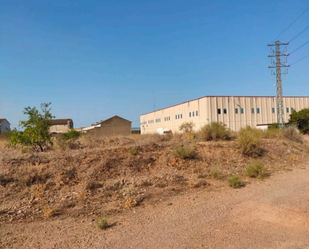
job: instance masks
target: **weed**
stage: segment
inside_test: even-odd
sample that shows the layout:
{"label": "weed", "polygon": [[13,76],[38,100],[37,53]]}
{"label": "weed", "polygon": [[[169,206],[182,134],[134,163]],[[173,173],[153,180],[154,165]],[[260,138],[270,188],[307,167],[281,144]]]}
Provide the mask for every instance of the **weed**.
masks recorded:
{"label": "weed", "polygon": [[208,141],[213,140],[224,140],[229,139],[230,133],[227,129],[226,131],[225,125],[221,123],[215,122],[210,123],[210,124],[203,126],[199,132],[199,136],[204,140]]}
{"label": "weed", "polygon": [[195,148],[192,146],[184,145],[182,146],[178,146],[174,147],[174,151],[173,149],[174,154],[183,159],[191,159],[195,157]]}
{"label": "weed", "polygon": [[289,140],[294,141],[300,143],[304,142],[303,141],[301,136],[294,127],[287,127],[289,128],[284,128],[282,131],[282,133],[283,137]]}
{"label": "weed", "polygon": [[264,178],[266,175],[268,169],[264,165],[262,161],[260,160],[254,160],[246,166],[245,170],[245,174],[250,177],[257,178]]}
{"label": "weed", "polygon": [[99,229],[104,230],[105,230],[109,227],[107,219],[105,216],[104,212],[102,212],[101,216],[99,218],[96,223]]}
{"label": "weed", "polygon": [[240,150],[243,155],[248,156],[259,156],[263,153],[260,147],[261,133],[256,129],[252,129],[251,127],[247,126],[246,128],[242,128],[239,132],[236,142],[237,142],[237,146]]}
{"label": "weed", "polygon": [[132,155],[137,155],[137,148],[135,147],[133,147],[129,149],[129,153]]}
{"label": "weed", "polygon": [[212,178],[217,179],[222,179],[223,177],[223,175],[221,171],[217,168],[212,168],[209,170],[209,174]]}
{"label": "weed", "polygon": [[228,183],[230,187],[235,188],[240,188],[244,186],[244,184],[240,179],[239,175],[235,174],[231,176],[228,179]]}

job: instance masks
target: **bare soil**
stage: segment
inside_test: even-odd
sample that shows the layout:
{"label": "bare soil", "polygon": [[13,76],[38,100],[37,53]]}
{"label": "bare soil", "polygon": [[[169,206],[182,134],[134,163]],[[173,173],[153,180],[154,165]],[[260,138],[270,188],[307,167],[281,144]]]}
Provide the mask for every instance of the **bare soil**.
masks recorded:
{"label": "bare soil", "polygon": [[[33,154],[10,152],[5,149],[1,150],[0,221],[0,248],[309,248],[309,203],[307,195],[309,188],[308,145],[281,139],[262,139],[263,154],[260,158],[269,169],[268,177],[263,180],[252,179],[242,175],[245,165],[253,159],[241,155],[235,145],[235,141],[215,142],[206,142],[169,139],[156,137],[149,141],[115,140],[103,143],[98,147],[85,142],[81,148]],[[194,143],[196,150],[196,157],[189,160],[180,159],[173,154],[173,146],[180,144]],[[239,173],[246,184],[244,188],[236,190],[228,187],[226,177],[234,173]],[[110,225],[107,230],[99,230],[95,222],[103,211]],[[214,167],[222,173],[222,179],[214,179],[210,172]],[[132,147],[137,148],[137,155],[130,153]]]}

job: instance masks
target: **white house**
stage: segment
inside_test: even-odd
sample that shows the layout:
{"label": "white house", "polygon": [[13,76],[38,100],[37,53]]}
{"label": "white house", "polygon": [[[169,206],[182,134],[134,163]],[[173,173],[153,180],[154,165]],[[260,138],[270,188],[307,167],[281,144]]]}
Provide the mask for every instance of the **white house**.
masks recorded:
{"label": "white house", "polygon": [[5,133],[9,128],[10,130],[10,123],[5,119],[0,119],[0,134],[1,134]]}

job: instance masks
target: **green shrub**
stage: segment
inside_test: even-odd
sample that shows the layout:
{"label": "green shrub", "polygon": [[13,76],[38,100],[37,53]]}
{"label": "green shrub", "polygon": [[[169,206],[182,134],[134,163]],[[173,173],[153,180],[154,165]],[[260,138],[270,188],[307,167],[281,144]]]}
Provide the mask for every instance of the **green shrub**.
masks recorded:
{"label": "green shrub", "polygon": [[98,228],[99,228],[103,230],[105,230],[109,227],[108,222],[103,212],[97,221],[97,224]]}
{"label": "green shrub", "polygon": [[248,126],[246,127],[241,129],[238,134],[236,142],[237,142],[237,146],[240,150],[243,155],[248,156],[252,156],[252,157],[261,155],[262,151],[260,147],[260,142],[262,134],[263,136],[263,131],[258,130],[256,129],[252,129],[252,128]]}
{"label": "green shrub", "polygon": [[307,108],[308,109],[303,109],[297,112],[294,110],[290,116],[289,123],[289,124],[296,125],[298,129],[299,129],[301,133],[305,134],[309,134],[309,109]]}
{"label": "green shrub", "polygon": [[266,175],[268,169],[264,165],[262,161],[260,160],[254,160],[246,166],[245,170],[245,174],[250,177],[257,178],[264,178]]}
{"label": "green shrub", "polygon": [[137,155],[137,148],[135,147],[133,147],[129,149],[129,153],[133,155]]}
{"label": "green shrub", "polygon": [[239,175],[235,174],[231,176],[228,179],[228,183],[230,187],[235,188],[240,188],[244,186],[244,183],[240,180]]}
{"label": "green shrub", "polygon": [[286,139],[300,143],[304,142],[303,141],[301,136],[294,127],[289,127],[282,129],[282,131],[281,131],[284,138],[286,138]]}
{"label": "green shrub", "polygon": [[191,121],[189,122],[182,123],[179,127],[179,130],[184,132],[185,133],[192,133],[193,131],[193,127],[196,125]]}
{"label": "green shrub", "polygon": [[204,140],[208,141],[213,140],[224,140],[229,139],[230,133],[227,129],[226,131],[225,125],[221,123],[215,122],[213,122],[209,124],[202,127],[199,133],[200,137]]}
{"label": "green shrub", "polygon": [[79,138],[80,134],[81,133],[77,131],[73,129],[65,133],[62,133],[61,135],[61,139],[66,140],[64,141],[71,140],[77,140],[75,139]]}
{"label": "green shrub", "polygon": [[183,159],[191,159],[195,157],[195,148],[192,146],[186,145],[182,145],[184,146],[178,146],[174,147],[173,151],[174,153],[174,154]]}
{"label": "green shrub", "polygon": [[268,126],[268,130],[273,129],[279,129],[279,127],[278,123],[273,123]]}

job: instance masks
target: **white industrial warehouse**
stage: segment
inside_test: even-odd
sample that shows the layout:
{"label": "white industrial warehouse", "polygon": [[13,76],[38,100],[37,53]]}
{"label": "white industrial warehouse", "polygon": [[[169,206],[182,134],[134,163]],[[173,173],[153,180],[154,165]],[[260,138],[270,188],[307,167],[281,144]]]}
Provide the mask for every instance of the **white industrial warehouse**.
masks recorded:
{"label": "white industrial warehouse", "polygon": [[[195,132],[203,126],[212,122],[221,122],[226,125],[227,128],[236,131],[248,125],[257,128],[264,128],[273,123],[277,123],[277,104],[275,96],[205,96],[200,98],[192,100],[144,114],[140,116],[141,134],[158,133],[163,133],[167,131],[175,132],[179,132],[179,127],[182,123],[192,121],[195,125]],[[283,97],[284,115],[284,121],[288,123],[289,117],[293,110],[298,111],[305,108],[309,108],[309,97],[294,97]]]}

